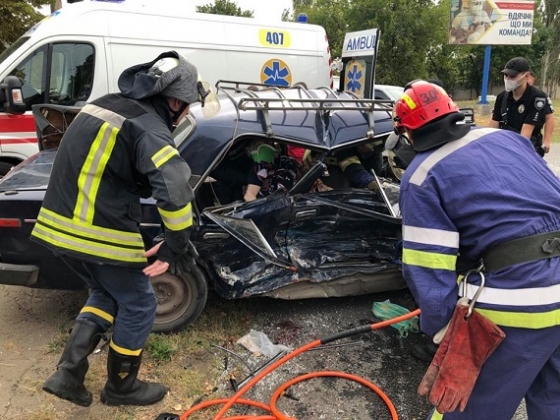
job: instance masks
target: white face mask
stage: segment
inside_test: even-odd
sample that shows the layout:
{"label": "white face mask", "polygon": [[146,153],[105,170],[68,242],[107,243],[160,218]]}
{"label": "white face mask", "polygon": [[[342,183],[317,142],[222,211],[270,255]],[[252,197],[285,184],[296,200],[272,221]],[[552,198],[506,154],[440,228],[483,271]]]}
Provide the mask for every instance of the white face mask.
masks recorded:
{"label": "white face mask", "polygon": [[505,89],[508,92],[515,90],[518,87],[523,83],[523,79],[526,74],[522,74],[524,75],[519,76],[515,79],[508,78],[504,77],[504,81]]}

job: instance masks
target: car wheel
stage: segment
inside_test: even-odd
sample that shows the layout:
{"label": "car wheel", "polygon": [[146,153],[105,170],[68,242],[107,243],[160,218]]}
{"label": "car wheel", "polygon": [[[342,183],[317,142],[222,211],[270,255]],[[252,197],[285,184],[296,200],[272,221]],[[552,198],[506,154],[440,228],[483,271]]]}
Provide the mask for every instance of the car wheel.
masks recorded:
{"label": "car wheel", "polygon": [[9,172],[14,165],[8,162],[0,162],[0,179]]}
{"label": "car wheel", "polygon": [[179,331],[184,329],[194,322],[198,318],[205,306],[208,295],[208,283],[203,273],[198,267],[194,267],[191,272],[180,276],[175,276],[167,272],[162,275],[152,278],[151,282],[157,298],[157,303],[156,316],[152,331],[158,333],[170,333]]}

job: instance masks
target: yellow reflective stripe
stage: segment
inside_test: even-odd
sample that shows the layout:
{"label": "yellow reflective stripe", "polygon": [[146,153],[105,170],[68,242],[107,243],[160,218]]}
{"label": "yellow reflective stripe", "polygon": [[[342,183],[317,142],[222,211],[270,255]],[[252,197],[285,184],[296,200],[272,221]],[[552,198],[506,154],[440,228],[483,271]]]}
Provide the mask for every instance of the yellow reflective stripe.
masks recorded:
{"label": "yellow reflective stripe", "polygon": [[445,415],[438,412],[438,411],[434,409],[434,410],[431,417],[427,420],[443,420],[444,416]]}
{"label": "yellow reflective stripe", "polygon": [[132,356],[138,356],[142,353],[142,349],[133,350],[127,349],[124,348],[117,345],[111,340],[110,345],[110,347],[118,353],[123,355]]}
{"label": "yellow reflective stripe", "polygon": [[90,306],[84,306],[80,312],[81,313],[90,313],[95,315],[110,323],[112,325],[114,321],[114,317],[106,312],[94,307]]}
{"label": "yellow reflective stripe", "polygon": [[179,155],[178,151],[173,146],[167,145],[154,154],[151,158],[156,168],[160,167],[174,156]]}
{"label": "yellow reflective stripe", "polygon": [[168,211],[158,208],[158,210],[165,225],[169,229],[173,231],[178,231],[190,227],[193,223],[191,202],[184,207],[176,211]]}
{"label": "yellow reflective stripe", "polygon": [[91,146],[78,179],[78,195],[76,205],[74,211],[74,219],[92,223],[94,216],[96,196],[101,182],[101,178],[114,147],[119,130],[118,128],[112,127],[109,123],[105,122],[101,127]]}
{"label": "yellow reflective stripe", "polygon": [[456,267],[457,255],[449,255],[438,253],[414,250],[403,248],[403,263],[410,265],[433,269],[440,269],[444,270],[455,271]]}
{"label": "yellow reflective stripe", "polygon": [[485,309],[475,308],[476,311],[498,325],[508,327],[534,329],[541,329],[560,325],[560,309],[553,310],[548,312],[533,313],[519,312],[510,312]]}
{"label": "yellow reflective stripe", "polygon": [[36,224],[31,234],[37,237],[48,243],[52,244],[58,247],[85,254],[104,258],[109,260],[140,263],[144,263],[148,260],[143,256],[144,251],[139,249],[128,249],[106,244],[101,244],[70,236],[70,235],[54,230],[40,224]]}
{"label": "yellow reflective stripe", "polygon": [[361,162],[357,156],[351,156],[347,158],[341,161],[340,160],[339,166],[343,172],[344,171],[345,171],[347,167],[351,165],[352,164],[361,164]]}
{"label": "yellow reflective stripe", "polygon": [[136,247],[144,249],[144,245],[141,233],[121,231],[94,226],[81,221],[73,220],[57,214],[43,207],[41,209],[37,219],[46,225],[53,227],[64,232],[71,233],[77,236],[81,236],[111,243],[118,243],[121,245]]}

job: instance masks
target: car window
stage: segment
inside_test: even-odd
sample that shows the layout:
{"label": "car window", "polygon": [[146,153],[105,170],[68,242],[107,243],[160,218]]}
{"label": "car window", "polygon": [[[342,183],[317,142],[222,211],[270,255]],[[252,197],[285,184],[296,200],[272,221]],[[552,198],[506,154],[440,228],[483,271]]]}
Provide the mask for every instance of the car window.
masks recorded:
{"label": "car window", "polygon": [[44,70],[46,64],[47,50],[47,46],[42,46],[35,51],[16,66],[10,73],[10,75],[18,77],[22,85],[22,91],[27,112],[31,110],[31,105],[40,103],[44,103],[45,82],[43,78]]}
{"label": "car window", "polygon": [[379,89],[375,89],[375,99],[382,100],[392,100],[385,92]]}
{"label": "car window", "polygon": [[[93,81],[94,57],[94,50],[92,45],[83,43],[61,43],[52,45],[51,54],[46,45],[39,48],[17,65],[10,74],[18,77],[22,84],[22,89],[26,110],[30,111],[32,105],[43,103],[72,106],[81,101],[87,101],[90,95]],[[47,69],[48,56],[52,57],[50,67]]]}
{"label": "car window", "polygon": [[87,101],[90,95],[92,88],[94,72],[94,49],[92,45],[83,43],[59,43],[52,46],[49,91],[49,103],[53,104],[73,106],[77,102],[83,102]]}
{"label": "car window", "polygon": [[386,88],[388,92],[391,97],[390,99],[394,100],[398,100],[402,95],[404,91],[404,88],[394,86],[396,87],[388,87]]}

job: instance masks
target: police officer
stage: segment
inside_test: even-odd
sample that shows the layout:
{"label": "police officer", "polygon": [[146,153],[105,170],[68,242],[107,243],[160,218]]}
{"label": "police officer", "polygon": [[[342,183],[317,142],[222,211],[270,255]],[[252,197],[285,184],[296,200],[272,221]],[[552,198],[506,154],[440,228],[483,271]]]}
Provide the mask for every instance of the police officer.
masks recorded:
{"label": "police officer", "polygon": [[[547,107],[543,131],[543,142],[542,146],[545,154],[549,153],[551,145],[551,140],[554,128],[555,122],[554,116],[553,114],[554,110],[551,99],[547,95]],[[533,86],[535,82],[535,76],[533,72],[529,70],[528,79],[528,85]]]}
{"label": "police officer", "polygon": [[[530,64],[524,57],[515,57],[508,61],[502,71],[504,77],[505,91],[501,92],[497,97],[489,126],[493,128],[501,128],[514,131],[531,140],[535,150],[542,156],[544,155],[543,140],[541,130],[545,122],[546,115],[553,112],[546,94],[528,83],[530,76]],[[553,121],[547,120],[547,128],[552,134]]]}
{"label": "police officer", "polygon": [[[88,369],[87,357],[95,349],[103,333],[114,326],[107,362],[108,378],[101,395],[101,402],[110,405],[150,405],[162,399],[168,390],[161,384],[144,382],[137,379],[143,350],[155,318],[156,298],[148,277],[162,274],[167,270],[176,275],[184,273],[192,262],[189,237],[193,221],[191,205],[193,193],[188,183],[190,169],[175,147],[171,134],[173,127],[188,113],[190,104],[203,100],[209,93],[199,79],[197,69],[173,50],[162,54],[151,62],[134,66],[125,70],[117,81],[121,93],[106,95],[84,106],[64,135],[52,168],[51,179],[31,239],[49,248],[63,259],[85,282],[92,292],[77,318],[56,370],[42,386],[45,391],[82,406],[90,406],[93,395],[84,387],[84,378]],[[140,197],[154,197],[165,228],[165,240],[146,252],[139,228],[141,213]],[[151,256],[157,257],[149,266],[146,259]]]}
{"label": "police officer", "polygon": [[[524,397],[530,420],[557,420],[560,412],[560,277],[560,181],[522,136],[511,131],[488,128],[472,128],[459,122],[465,117],[458,112],[458,107],[441,87],[422,81],[412,83],[395,105],[395,129],[407,135],[417,154],[404,174],[401,184],[400,205],[403,221],[403,276],[421,310],[420,329],[432,338],[446,326],[463,291],[457,284],[458,255],[467,267],[478,268],[484,263],[485,287],[481,287],[481,269],[471,274],[466,292],[469,299],[481,290],[473,309],[500,327],[505,333],[505,338],[481,368],[477,379],[474,371],[472,395],[455,382],[456,389],[439,387],[445,391],[456,391],[459,397],[471,396],[464,412],[433,413],[429,419],[477,419],[510,420]],[[478,343],[465,344],[460,349],[464,356],[477,351]],[[453,372],[447,372],[449,376],[440,380],[453,381]],[[462,366],[457,366],[457,374],[465,375]]]}

